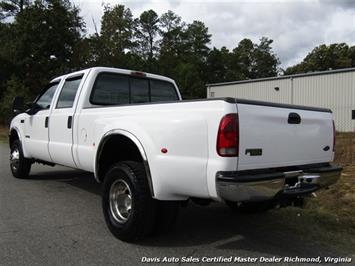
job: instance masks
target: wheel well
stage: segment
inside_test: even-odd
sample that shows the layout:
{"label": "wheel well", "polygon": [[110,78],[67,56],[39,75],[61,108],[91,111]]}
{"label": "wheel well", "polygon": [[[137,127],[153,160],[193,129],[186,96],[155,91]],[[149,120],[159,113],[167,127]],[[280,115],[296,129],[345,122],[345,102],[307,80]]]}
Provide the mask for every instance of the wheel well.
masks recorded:
{"label": "wheel well", "polygon": [[10,149],[12,144],[15,140],[19,140],[19,137],[17,131],[14,129],[13,128],[10,132],[9,139],[9,140]]}
{"label": "wheel well", "polygon": [[108,137],[104,141],[103,139],[102,148],[100,144],[97,165],[98,169],[97,170],[97,177],[99,181],[103,181],[104,176],[108,169],[113,163],[121,161],[130,161],[143,162],[143,159],[139,149],[133,141],[127,137],[122,135],[117,134]]}

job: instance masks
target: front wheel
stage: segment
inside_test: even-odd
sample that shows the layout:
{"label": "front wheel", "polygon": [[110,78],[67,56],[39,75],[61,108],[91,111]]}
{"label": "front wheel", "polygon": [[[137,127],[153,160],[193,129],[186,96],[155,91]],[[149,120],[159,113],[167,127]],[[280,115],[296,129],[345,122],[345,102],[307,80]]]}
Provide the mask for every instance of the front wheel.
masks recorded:
{"label": "front wheel", "polygon": [[105,177],[103,186],[102,203],[103,210],[106,223],[111,233],[121,240],[129,242],[133,242],[151,233],[155,225],[157,206],[156,201],[151,197],[148,182],[143,164],[131,161],[125,161],[113,165],[107,173]]}
{"label": "front wheel", "polygon": [[31,162],[29,159],[25,158],[23,152],[21,143],[19,140],[15,140],[12,144],[11,146],[10,153],[10,168],[13,176],[17,178],[27,178],[29,175],[31,167]]}

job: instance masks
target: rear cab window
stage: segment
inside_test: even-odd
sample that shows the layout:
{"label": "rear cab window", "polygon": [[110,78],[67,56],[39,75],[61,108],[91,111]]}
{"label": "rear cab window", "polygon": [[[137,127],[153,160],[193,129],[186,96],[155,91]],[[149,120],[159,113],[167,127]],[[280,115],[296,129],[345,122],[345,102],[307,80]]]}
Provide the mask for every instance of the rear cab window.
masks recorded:
{"label": "rear cab window", "polygon": [[82,75],[75,77],[66,79],[64,84],[62,88],[57,102],[56,109],[65,108],[69,108],[73,107],[74,102],[80,83],[82,79],[83,75]]}
{"label": "rear cab window", "polygon": [[173,83],[167,81],[143,77],[136,77],[120,74],[103,72],[98,75],[93,86],[90,98],[90,103],[96,105],[120,105],[169,101],[178,101],[179,99],[176,89]]}

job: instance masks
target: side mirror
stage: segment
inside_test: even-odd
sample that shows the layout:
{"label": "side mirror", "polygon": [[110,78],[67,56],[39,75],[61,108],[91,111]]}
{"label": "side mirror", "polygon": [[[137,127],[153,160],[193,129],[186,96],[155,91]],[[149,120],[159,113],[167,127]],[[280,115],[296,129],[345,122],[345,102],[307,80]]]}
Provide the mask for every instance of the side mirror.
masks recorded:
{"label": "side mirror", "polygon": [[32,115],[36,114],[36,113],[42,109],[42,107],[41,106],[34,102],[26,104],[27,109],[26,112],[27,114]]}
{"label": "side mirror", "polygon": [[12,111],[13,109],[14,114],[18,114],[23,112],[24,110],[24,97],[19,96],[15,97],[15,98],[13,102]]}

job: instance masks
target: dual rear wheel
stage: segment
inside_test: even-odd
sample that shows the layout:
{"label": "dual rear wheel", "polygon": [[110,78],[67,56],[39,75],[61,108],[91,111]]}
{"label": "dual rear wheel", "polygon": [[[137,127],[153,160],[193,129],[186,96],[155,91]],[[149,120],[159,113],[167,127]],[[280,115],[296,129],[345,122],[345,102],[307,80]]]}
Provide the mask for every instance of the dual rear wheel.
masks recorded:
{"label": "dual rear wheel", "polygon": [[169,230],[173,225],[176,220],[179,206],[177,202],[171,202],[157,201],[151,197],[148,183],[144,167],[142,163],[131,161],[125,161],[114,164],[107,172],[104,180],[102,198],[102,206],[106,223],[111,233],[121,240],[129,242],[133,242],[153,233]]}

